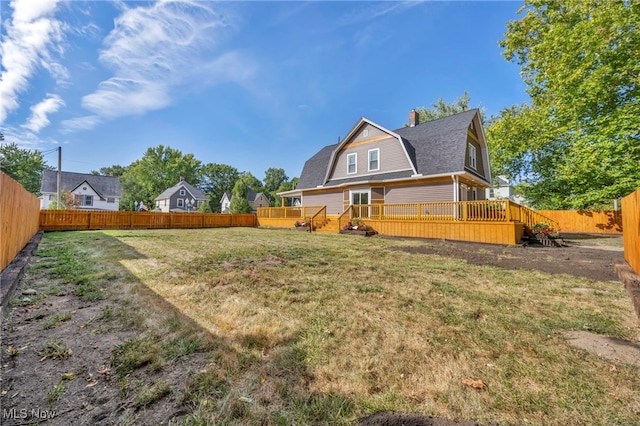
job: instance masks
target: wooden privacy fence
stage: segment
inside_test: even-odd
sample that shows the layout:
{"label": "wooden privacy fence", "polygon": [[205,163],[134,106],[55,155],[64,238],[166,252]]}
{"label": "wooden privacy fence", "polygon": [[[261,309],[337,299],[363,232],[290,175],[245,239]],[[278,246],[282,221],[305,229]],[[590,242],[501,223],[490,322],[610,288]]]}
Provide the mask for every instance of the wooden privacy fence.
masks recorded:
{"label": "wooden privacy fence", "polygon": [[254,227],[256,222],[254,214],[225,214],[203,213],[172,213],[150,212],[98,211],[52,210],[41,210],[40,215],[40,229],[44,231],[115,229],[207,228],[224,227]]}
{"label": "wooden privacy fence", "polygon": [[0,171],[0,271],[6,267],[38,231],[38,220],[40,209],[40,201],[36,196],[29,192],[16,181]]}
{"label": "wooden privacy fence", "polygon": [[623,237],[625,259],[627,262],[637,274],[640,274],[640,189],[622,199],[622,224],[624,230]]}
{"label": "wooden privacy fence", "polygon": [[618,211],[587,211],[565,210],[540,210],[539,212],[544,215],[554,219],[559,223],[560,232],[588,233],[623,234],[622,212]]}

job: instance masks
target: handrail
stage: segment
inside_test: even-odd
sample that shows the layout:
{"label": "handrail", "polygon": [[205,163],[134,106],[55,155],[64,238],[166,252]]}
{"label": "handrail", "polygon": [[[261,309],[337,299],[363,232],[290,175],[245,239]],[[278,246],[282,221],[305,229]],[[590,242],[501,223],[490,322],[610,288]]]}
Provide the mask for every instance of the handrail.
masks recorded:
{"label": "handrail", "polygon": [[345,221],[344,217],[346,214],[349,221],[350,221],[353,216],[353,207],[354,206],[350,205],[339,215],[338,220],[338,227],[341,231],[348,222],[346,221]]}
{"label": "handrail", "polygon": [[538,223],[547,223],[549,226],[557,231],[559,230],[559,222],[534,210],[516,203],[509,201],[509,206],[511,211],[519,217],[513,219],[521,222],[531,229]]}
{"label": "handrail", "polygon": [[314,220],[316,220],[316,217],[320,216],[322,218],[322,222],[326,222],[326,206],[323,206],[319,211],[312,216],[311,215],[309,226],[309,232],[313,232],[314,226]]}

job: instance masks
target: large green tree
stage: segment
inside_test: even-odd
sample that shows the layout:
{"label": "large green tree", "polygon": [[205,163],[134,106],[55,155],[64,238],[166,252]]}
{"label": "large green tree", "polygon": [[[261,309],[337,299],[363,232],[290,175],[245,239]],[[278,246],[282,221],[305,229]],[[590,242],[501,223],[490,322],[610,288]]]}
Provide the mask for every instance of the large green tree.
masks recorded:
{"label": "large green tree", "polygon": [[504,173],[525,183],[525,193],[535,207],[555,209],[570,208],[583,209],[608,207],[613,199],[624,196],[640,186],[640,134],[638,120],[640,113],[640,2],[616,0],[526,0],[521,12],[521,20],[508,23],[506,37],[501,43],[506,59],[519,64],[531,99],[531,104],[507,108],[491,121],[488,131],[494,173]]}
{"label": "large green tree", "polygon": [[18,182],[28,191],[39,196],[43,170],[48,169],[52,168],[46,164],[41,151],[24,149],[20,148],[17,144],[13,143],[5,144],[1,142],[5,136],[1,136],[0,143],[0,170],[11,177]]}
{"label": "large green tree", "polygon": [[232,199],[229,206],[230,213],[234,214],[243,213],[250,213],[252,210],[251,206],[248,200],[248,191],[249,187],[247,184],[247,179],[239,178],[235,184],[232,193]]}
{"label": "large green tree", "polygon": [[[470,98],[469,93],[465,91],[463,95],[450,103],[445,102],[441,97],[430,107],[421,106],[413,109],[418,113],[418,123],[421,123],[434,120],[469,110],[474,107],[470,107]],[[484,120],[484,109],[479,107],[480,110],[481,120]],[[408,126],[407,122],[404,126]]]}
{"label": "large green tree", "polygon": [[282,184],[288,181],[289,178],[287,176],[284,169],[280,168],[268,168],[265,173],[265,178],[263,179],[264,185],[264,190],[265,194],[269,199],[271,206],[279,204],[280,198],[277,194]]}
{"label": "large green tree", "polygon": [[223,164],[207,163],[201,169],[201,182],[200,187],[207,196],[209,200],[209,204],[211,212],[221,212],[221,200],[224,193],[232,191],[236,181],[240,178],[240,174],[237,169],[231,166]]}
{"label": "large green tree", "polygon": [[99,169],[99,171],[92,170],[90,174],[105,176],[111,176],[118,177],[122,176],[127,169],[127,167],[118,165],[112,165],[114,166],[103,167]]}
{"label": "large green tree", "polygon": [[123,195],[120,205],[121,210],[134,210],[136,201],[141,201],[151,208],[155,205],[155,198],[165,190],[177,184],[182,176],[189,183],[195,186],[199,185],[201,162],[195,158],[193,154],[184,154],[179,150],[161,145],[152,148],[148,148],[142,158],[132,163],[120,177],[120,181]]}

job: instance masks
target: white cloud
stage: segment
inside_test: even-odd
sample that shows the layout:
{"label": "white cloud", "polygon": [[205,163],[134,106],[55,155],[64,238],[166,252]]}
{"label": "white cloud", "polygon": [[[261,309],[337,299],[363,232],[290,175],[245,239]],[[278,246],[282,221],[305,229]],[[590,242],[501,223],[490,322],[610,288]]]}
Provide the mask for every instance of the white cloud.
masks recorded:
{"label": "white cloud", "polygon": [[31,114],[26,123],[21,126],[37,134],[40,130],[49,125],[48,115],[57,112],[61,107],[65,105],[64,101],[57,95],[48,95],[48,97],[36,105],[31,107]]}
{"label": "white cloud", "polygon": [[91,115],[89,116],[79,117],[72,119],[62,121],[61,125],[63,132],[68,133],[80,130],[90,130],[94,128],[103,121],[101,118],[95,115]]}
{"label": "white cloud", "polygon": [[113,77],[100,83],[96,91],[84,97],[82,103],[84,107],[101,117],[108,119],[126,115],[143,114],[148,111],[163,108],[171,104],[173,95],[182,85],[189,84],[213,85],[223,81],[243,82],[253,76],[255,65],[240,52],[229,52],[217,56],[213,54],[223,30],[229,29],[231,25],[228,17],[211,8],[217,3],[202,2],[187,0],[159,1],[148,7],[143,6],[126,9],[115,21],[115,27],[105,39],[105,48],[100,53],[100,61],[114,73]]}
{"label": "white cloud", "polygon": [[48,68],[54,75],[61,76],[65,74],[65,69],[51,59],[51,50],[59,50],[54,44],[62,40],[62,24],[51,16],[55,10],[59,0],[14,0],[9,4],[13,9],[13,15],[6,25],[6,34],[0,42],[0,53],[4,70],[0,75],[0,124],[5,121],[9,113],[19,107],[18,95],[29,88],[29,80],[33,75],[36,68],[43,63],[51,64]]}

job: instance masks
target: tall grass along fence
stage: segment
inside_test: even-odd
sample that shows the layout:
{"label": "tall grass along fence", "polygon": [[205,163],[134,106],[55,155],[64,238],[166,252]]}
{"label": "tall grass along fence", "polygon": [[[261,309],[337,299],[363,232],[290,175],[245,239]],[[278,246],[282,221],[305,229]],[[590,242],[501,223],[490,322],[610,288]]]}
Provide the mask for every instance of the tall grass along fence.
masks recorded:
{"label": "tall grass along fence", "polygon": [[588,233],[619,234],[623,234],[622,212],[618,211],[587,211],[565,210],[539,210],[540,213],[557,221],[561,232]]}
{"label": "tall grass along fence", "polygon": [[40,215],[40,229],[44,231],[115,229],[205,228],[226,227],[252,227],[256,225],[255,214],[225,214],[203,213],[172,213],[150,212],[100,211],[50,210],[41,210]]}
{"label": "tall grass along fence", "polygon": [[6,174],[0,172],[0,224],[1,228],[0,239],[0,271],[6,267],[38,231],[38,221],[40,209],[40,203],[39,199]]}
{"label": "tall grass along fence", "polygon": [[622,224],[624,230],[623,237],[625,260],[637,274],[640,274],[640,189],[622,199]]}

